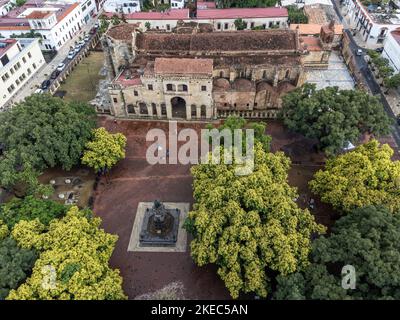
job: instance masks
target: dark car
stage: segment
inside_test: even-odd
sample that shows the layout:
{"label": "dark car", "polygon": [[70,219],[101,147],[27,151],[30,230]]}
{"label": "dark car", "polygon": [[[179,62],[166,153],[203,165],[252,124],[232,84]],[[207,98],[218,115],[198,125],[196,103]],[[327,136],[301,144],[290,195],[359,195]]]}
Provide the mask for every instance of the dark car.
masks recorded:
{"label": "dark car", "polygon": [[49,87],[51,83],[50,84],[50,80],[47,80],[43,81],[41,85],[41,89],[44,90],[48,88]]}
{"label": "dark car", "polygon": [[379,53],[382,53],[383,51],[383,47],[379,47],[381,48],[376,48],[375,51]]}
{"label": "dark car", "polygon": [[60,73],[60,71],[56,70],[55,69],[52,73],[50,78],[52,79],[56,79]]}
{"label": "dark car", "polygon": [[96,33],[96,28],[93,28],[89,31],[90,32],[88,33],[92,35]]}

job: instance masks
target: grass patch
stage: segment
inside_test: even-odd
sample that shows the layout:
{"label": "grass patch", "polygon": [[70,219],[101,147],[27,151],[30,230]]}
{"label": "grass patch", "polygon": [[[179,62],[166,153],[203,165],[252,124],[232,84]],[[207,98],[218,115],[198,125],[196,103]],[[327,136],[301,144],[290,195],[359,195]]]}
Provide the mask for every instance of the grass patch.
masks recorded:
{"label": "grass patch", "polygon": [[89,56],[85,58],[79,63],[61,86],[59,87],[58,91],[66,91],[66,95],[64,97],[65,100],[70,101],[78,101],[87,102],[95,98],[98,84],[99,80],[106,78],[98,74],[103,65],[104,57],[103,52],[92,52]]}

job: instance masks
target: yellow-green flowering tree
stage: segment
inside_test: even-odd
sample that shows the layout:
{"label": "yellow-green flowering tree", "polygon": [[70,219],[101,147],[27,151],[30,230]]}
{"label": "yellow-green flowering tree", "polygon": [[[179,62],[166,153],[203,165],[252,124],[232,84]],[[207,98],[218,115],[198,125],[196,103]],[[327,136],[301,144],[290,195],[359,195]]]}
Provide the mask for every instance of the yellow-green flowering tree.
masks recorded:
{"label": "yellow-green flowering tree", "polygon": [[261,143],[255,142],[255,161],[253,174],[242,176],[235,175],[235,165],[217,164],[219,165],[201,164],[192,168],[195,204],[185,223],[185,228],[195,237],[191,243],[191,255],[198,266],[214,263],[218,266],[218,272],[233,298],[237,298],[240,292],[254,292],[263,297],[267,296],[269,284],[268,274],[278,274],[287,275],[308,265],[308,256],[311,249],[311,234],[324,232],[324,227],[317,224],[309,211],[298,207],[295,200],[298,196],[296,190],[287,183],[290,160],[282,153],[273,154],[264,150]]}
{"label": "yellow-green flowering tree", "polygon": [[392,161],[393,151],[387,144],[379,145],[379,141],[371,140],[371,141],[358,147],[352,151],[328,160],[325,169],[319,171],[315,174],[314,178],[309,184],[312,191],[320,196],[323,201],[331,204],[335,208],[344,212],[348,212],[356,208],[360,208],[370,205],[384,205],[392,212],[396,211],[400,209],[400,161]]}
{"label": "yellow-green flowering tree", "polygon": [[101,127],[93,130],[93,140],[87,143],[82,159],[82,163],[87,165],[92,168],[97,172],[110,169],[120,160],[124,158],[125,156],[126,137],[120,133],[112,134],[108,132],[105,128]]}
{"label": "yellow-green flowering tree", "polygon": [[31,276],[15,290],[10,291],[7,299],[12,299],[66,300],[88,300],[121,299],[125,298],[122,288],[122,280],[118,270],[111,269],[108,263],[118,237],[110,234],[99,228],[101,222],[101,218],[92,218],[89,210],[79,211],[77,207],[72,207],[63,219],[55,219],[47,226],[43,225],[38,219],[30,221],[21,221],[15,225],[11,233],[13,237],[22,248],[30,249],[35,248],[39,253],[39,257],[36,261]]}

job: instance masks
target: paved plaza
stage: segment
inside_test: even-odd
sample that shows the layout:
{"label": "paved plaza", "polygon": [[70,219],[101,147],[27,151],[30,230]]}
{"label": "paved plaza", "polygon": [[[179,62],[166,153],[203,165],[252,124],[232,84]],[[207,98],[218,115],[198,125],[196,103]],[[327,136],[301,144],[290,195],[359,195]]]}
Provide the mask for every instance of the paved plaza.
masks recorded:
{"label": "paved plaza", "polygon": [[331,86],[337,86],[341,89],[345,90],[349,90],[354,89],[354,81],[347,67],[344,62],[343,58],[336,52],[332,51],[329,61],[328,69],[310,70],[306,71],[306,82],[311,83],[315,83],[318,89],[322,89]]}

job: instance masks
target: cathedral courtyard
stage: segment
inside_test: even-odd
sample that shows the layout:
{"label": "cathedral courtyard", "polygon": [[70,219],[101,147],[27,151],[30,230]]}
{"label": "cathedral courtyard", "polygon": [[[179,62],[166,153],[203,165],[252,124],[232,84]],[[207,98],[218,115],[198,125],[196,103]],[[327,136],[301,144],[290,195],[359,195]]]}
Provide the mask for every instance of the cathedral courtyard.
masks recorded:
{"label": "cathedral courtyard", "polygon": [[[168,122],[115,120],[108,117],[99,117],[99,124],[111,132],[122,132],[127,138],[126,158],[113,168],[107,178],[103,177],[94,195],[94,212],[102,218],[102,227],[108,232],[117,234],[119,238],[110,262],[111,266],[120,269],[124,282],[123,286],[130,299],[159,290],[168,285],[177,282],[182,284],[185,298],[192,299],[229,299],[229,294],[213,266],[197,267],[190,256],[190,249],[187,245],[186,252],[138,252],[128,251],[129,244],[137,208],[140,202],[151,202],[157,199],[163,202],[181,202],[193,204],[192,187],[192,179],[189,165],[159,165],[149,165],[146,160],[146,149],[151,143],[145,141],[146,133],[153,128],[159,128],[168,132]],[[278,120],[267,121],[267,134],[272,135],[272,152],[283,150],[292,159],[292,168],[289,174],[289,183],[298,188],[299,197],[298,203],[302,208],[309,207],[319,223],[330,226],[335,218],[332,209],[310,193],[307,184],[314,174],[323,164],[323,156],[305,145],[313,144],[299,135],[288,132]],[[178,130],[185,128],[194,128],[198,131],[206,126],[206,123],[183,123],[178,123]],[[310,208],[310,200],[315,204]],[[191,238],[188,234],[188,245]]]}

